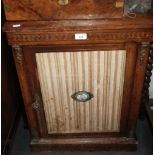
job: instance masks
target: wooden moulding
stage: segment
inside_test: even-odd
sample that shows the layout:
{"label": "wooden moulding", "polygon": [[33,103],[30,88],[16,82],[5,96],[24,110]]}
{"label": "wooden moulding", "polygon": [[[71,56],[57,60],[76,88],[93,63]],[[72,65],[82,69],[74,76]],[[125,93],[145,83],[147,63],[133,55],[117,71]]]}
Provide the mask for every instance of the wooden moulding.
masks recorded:
{"label": "wooden moulding", "polygon": [[96,43],[118,43],[123,42],[138,41],[138,42],[150,40],[151,42],[152,38],[152,31],[148,30],[143,31],[139,30],[135,31],[130,30],[122,31],[115,31],[111,30],[104,32],[106,31],[99,31],[93,32],[86,30],[81,30],[80,33],[87,33],[88,39],[80,41],[75,40],[74,38],[76,33],[78,33],[77,31],[65,32],[48,32],[44,33],[40,32],[32,33],[7,33],[8,41],[9,44],[27,45],[49,45],[60,44],[58,45],[67,44],[77,44]]}
{"label": "wooden moulding", "polygon": [[115,150],[117,151],[122,150],[128,151],[127,150],[131,151],[135,151],[137,148],[137,141],[131,138],[108,138],[110,137],[106,138],[105,137],[103,138],[81,138],[63,139],[42,139],[36,140],[38,139],[32,139],[30,145],[31,151],[37,152],[44,151],[68,151],[66,150],[73,151],[77,150],[80,151],[91,151],[102,150],[106,151]]}
{"label": "wooden moulding", "polygon": [[[110,43],[115,43],[135,41],[136,42],[148,41],[152,41],[152,16],[138,16],[134,19],[127,18],[114,20],[107,19],[101,20],[78,20],[78,22],[75,20],[52,21],[39,21],[33,22],[35,21],[23,22],[6,22],[3,29],[7,34],[8,42],[10,45],[51,45],[60,44],[58,45],[67,44],[76,44],[83,45],[81,44]],[[87,33],[87,40],[75,40],[75,33]],[[21,26],[17,27],[14,27],[16,24]]]}
{"label": "wooden moulding", "polygon": [[[80,29],[89,30],[96,30],[94,29],[101,30],[115,30],[130,29],[131,31],[131,28],[144,30],[145,29],[152,29],[153,25],[152,18],[152,16],[148,15],[137,15],[137,17],[133,19],[127,18],[127,17],[122,19],[112,20],[113,19],[95,20],[78,20],[78,23],[77,20],[66,20],[60,21],[62,20],[54,21],[31,21],[25,22],[27,21],[5,22],[4,28],[3,28],[5,32],[11,32],[18,33],[38,32],[57,32],[61,30],[70,31],[74,29],[75,30],[82,30]],[[15,25],[17,24],[21,24],[17,27]]]}

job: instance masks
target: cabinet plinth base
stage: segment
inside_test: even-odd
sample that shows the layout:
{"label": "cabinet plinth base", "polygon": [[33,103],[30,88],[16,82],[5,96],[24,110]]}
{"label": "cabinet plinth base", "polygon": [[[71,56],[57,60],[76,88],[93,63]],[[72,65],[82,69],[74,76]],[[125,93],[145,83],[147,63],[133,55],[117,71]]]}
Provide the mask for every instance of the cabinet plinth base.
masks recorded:
{"label": "cabinet plinth base", "polygon": [[37,152],[44,151],[65,151],[63,150],[70,151],[78,150],[81,151],[99,151],[103,150],[107,151],[114,150],[118,151],[121,150],[135,151],[137,148],[137,142],[135,139],[131,138],[119,137],[111,138],[105,137],[107,138],[78,138],[60,139],[32,139],[30,143],[31,151]]}

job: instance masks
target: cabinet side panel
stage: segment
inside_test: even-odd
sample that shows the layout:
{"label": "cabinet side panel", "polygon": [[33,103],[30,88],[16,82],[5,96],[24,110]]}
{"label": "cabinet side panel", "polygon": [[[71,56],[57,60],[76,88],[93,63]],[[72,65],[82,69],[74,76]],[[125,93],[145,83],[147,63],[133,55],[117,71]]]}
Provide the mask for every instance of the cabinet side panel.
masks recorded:
{"label": "cabinet side panel", "polygon": [[[116,51],[99,51],[65,52],[37,53],[36,54],[36,59],[41,89],[45,113],[48,129],[48,134],[57,133],[64,133],[97,132],[120,132],[120,124],[121,110],[123,91],[126,57],[126,51],[122,50],[118,50]],[[90,100],[86,102],[79,102],[75,100],[71,97],[74,93],[79,91],[86,91],[91,93],[94,97]]]}

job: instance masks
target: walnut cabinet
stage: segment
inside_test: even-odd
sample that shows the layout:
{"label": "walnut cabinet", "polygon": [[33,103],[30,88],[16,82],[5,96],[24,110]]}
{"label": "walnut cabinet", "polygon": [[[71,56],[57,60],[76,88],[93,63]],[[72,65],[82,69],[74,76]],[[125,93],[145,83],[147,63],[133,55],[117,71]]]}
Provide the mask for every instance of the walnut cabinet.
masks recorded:
{"label": "walnut cabinet", "polygon": [[[152,19],[151,15],[138,15],[134,20],[123,16],[123,9],[113,5],[115,1],[104,2],[92,0],[78,1],[69,1],[69,4],[58,4],[58,1],[48,1],[42,0],[39,6],[37,2],[31,0],[22,2],[18,0],[13,1],[9,0],[3,0],[7,21],[3,28],[7,35],[8,42],[12,47],[15,62],[23,97],[31,135],[30,147],[32,151],[61,150],[135,150],[137,143],[135,136],[135,130],[140,101],[148,55],[149,47],[152,41]],[[82,5],[84,9],[79,11]],[[45,7],[45,11],[40,11]],[[31,6],[27,5],[31,2]]]}

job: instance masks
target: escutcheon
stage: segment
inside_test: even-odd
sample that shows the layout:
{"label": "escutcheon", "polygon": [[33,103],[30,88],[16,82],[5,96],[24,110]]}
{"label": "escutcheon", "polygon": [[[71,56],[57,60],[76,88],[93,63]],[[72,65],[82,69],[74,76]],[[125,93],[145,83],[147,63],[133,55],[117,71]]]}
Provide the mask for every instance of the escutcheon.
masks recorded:
{"label": "escutcheon", "polygon": [[92,95],[94,94],[89,93],[91,92],[83,91],[77,91],[79,92],[75,92],[71,97],[75,100],[79,102],[84,102],[88,101],[95,96]]}

